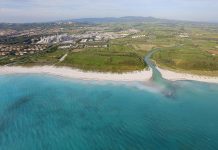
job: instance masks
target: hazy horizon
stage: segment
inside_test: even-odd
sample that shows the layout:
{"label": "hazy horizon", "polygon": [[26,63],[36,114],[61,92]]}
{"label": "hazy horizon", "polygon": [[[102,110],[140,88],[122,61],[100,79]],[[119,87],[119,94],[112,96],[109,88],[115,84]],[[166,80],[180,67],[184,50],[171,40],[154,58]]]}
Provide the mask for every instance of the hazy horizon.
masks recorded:
{"label": "hazy horizon", "polygon": [[116,1],[114,0],[85,0],[81,1],[61,0],[45,0],[47,1],[39,0],[0,0],[0,22],[17,23],[45,22],[69,19],[86,18],[118,17],[129,16],[141,16],[146,17],[151,16],[157,18],[179,20],[195,21],[212,22],[218,22],[217,15],[218,17],[218,1],[214,0],[207,1],[207,0],[147,0],[135,0],[134,2],[125,0]]}
{"label": "hazy horizon", "polygon": [[[217,24],[218,22],[218,21],[202,21],[188,20],[172,19],[165,18],[161,18],[150,16],[122,16],[116,17],[110,16],[112,17],[89,17],[73,18],[68,18],[56,20],[40,21],[31,21],[27,22],[29,21],[25,22],[26,21],[22,22],[1,22],[0,20],[0,23],[5,24],[3,23],[8,24],[25,24],[40,23],[51,23],[60,22],[64,21],[62,22],[73,21],[71,22],[75,21],[76,23],[76,20],[85,19],[99,19],[112,18],[116,18],[120,19],[118,18],[129,17],[143,17],[147,18],[151,17],[157,19],[163,19],[171,21],[180,21],[189,22],[204,23],[213,23]],[[78,23],[80,22],[79,20]]]}

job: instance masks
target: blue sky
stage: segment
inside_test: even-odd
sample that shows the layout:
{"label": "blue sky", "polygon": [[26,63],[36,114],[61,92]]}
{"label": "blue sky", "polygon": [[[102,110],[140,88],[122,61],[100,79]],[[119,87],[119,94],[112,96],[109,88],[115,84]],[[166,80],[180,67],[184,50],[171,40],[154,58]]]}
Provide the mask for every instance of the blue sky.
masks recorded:
{"label": "blue sky", "polygon": [[186,20],[201,21],[218,22],[218,0],[0,0],[0,22],[41,22],[57,20],[64,19],[76,18],[93,17],[110,17],[133,16],[152,16],[154,17],[171,19]]}

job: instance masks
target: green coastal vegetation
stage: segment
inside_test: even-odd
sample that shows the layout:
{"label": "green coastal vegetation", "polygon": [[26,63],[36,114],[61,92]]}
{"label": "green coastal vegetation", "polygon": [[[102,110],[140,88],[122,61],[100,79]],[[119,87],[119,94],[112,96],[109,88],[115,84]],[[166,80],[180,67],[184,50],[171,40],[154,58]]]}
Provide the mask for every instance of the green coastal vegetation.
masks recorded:
{"label": "green coastal vegetation", "polygon": [[[36,54],[29,56],[17,57],[15,56],[7,57],[0,59],[0,64],[3,65],[7,64],[12,65],[32,66],[43,65],[66,66],[80,69],[89,71],[110,72],[127,72],[131,71],[142,70],[147,67],[144,61],[144,55],[140,51],[136,51],[131,47],[121,44],[117,45],[112,44],[107,48],[89,48],[69,50],[62,50],[57,47],[53,47],[44,52]],[[60,63],[60,59],[67,53],[67,57]]]}
{"label": "green coastal vegetation", "polygon": [[159,51],[153,55],[153,59],[157,64],[159,66],[163,68],[168,69],[175,71],[183,72],[201,75],[214,76],[218,76],[218,35],[217,28],[213,29],[214,28],[209,28],[204,27],[203,29],[189,28],[188,27],[186,33],[190,33],[188,38],[182,38],[175,40],[175,45],[173,45],[169,47],[162,47],[160,51]]}
{"label": "green coastal vegetation", "polygon": [[182,47],[177,47],[165,48],[158,52],[153,55],[153,59],[157,64],[158,66],[175,71],[180,71],[188,73],[203,75],[216,76],[218,75],[218,58],[216,55],[212,55],[206,51],[189,47],[190,46],[180,46]]}
{"label": "green coastal vegetation", "polygon": [[140,55],[135,52],[127,51],[126,50],[122,51],[113,50],[109,50],[106,48],[103,48],[99,49],[87,49],[83,51],[75,53],[74,52],[70,52],[64,61],[57,65],[64,66],[68,66],[81,69],[83,70],[87,70],[105,72],[125,72],[139,70],[145,69],[146,65],[143,60],[144,59]]}
{"label": "green coastal vegetation", "polygon": [[[140,31],[122,38],[111,39],[103,43],[108,47],[84,47],[60,49],[58,45],[51,45],[44,51],[30,55],[18,56],[12,55],[0,57],[0,65],[13,65],[34,66],[43,65],[66,66],[81,69],[87,71],[114,72],[126,72],[147,69],[148,67],[144,60],[144,58],[148,51],[157,48],[161,49],[153,55],[152,58],[157,64],[160,67],[175,71],[179,71],[202,75],[218,76],[218,24],[203,24],[178,22],[168,23],[164,22],[134,23],[103,23],[94,25],[94,27],[101,28],[105,28],[103,32],[112,32],[116,33],[131,29]],[[89,29],[75,31],[68,27],[66,31],[72,32],[72,31],[80,33],[88,31]],[[61,61],[59,60],[66,55],[66,57]],[[13,42],[13,40],[9,42]]]}

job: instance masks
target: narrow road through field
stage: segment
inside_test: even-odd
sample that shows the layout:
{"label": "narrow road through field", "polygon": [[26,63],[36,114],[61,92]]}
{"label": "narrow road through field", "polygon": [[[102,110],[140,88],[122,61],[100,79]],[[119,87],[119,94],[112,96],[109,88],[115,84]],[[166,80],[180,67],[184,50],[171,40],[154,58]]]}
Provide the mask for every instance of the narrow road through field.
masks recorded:
{"label": "narrow road through field", "polygon": [[65,55],[60,58],[58,62],[55,63],[51,66],[54,66],[64,61],[67,56],[68,56],[68,51]]}
{"label": "narrow road through field", "polygon": [[59,62],[63,62],[68,55],[68,53],[67,53],[61,58],[60,58]]}

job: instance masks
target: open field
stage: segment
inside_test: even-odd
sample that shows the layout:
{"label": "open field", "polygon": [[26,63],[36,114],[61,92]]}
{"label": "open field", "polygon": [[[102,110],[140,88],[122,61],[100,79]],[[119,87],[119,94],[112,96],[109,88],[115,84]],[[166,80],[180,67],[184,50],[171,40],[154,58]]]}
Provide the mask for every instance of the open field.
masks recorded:
{"label": "open field", "polygon": [[[120,44],[118,45],[112,45],[107,48],[86,48],[79,50],[80,49],[72,50],[62,50],[55,48],[53,48],[45,52],[39,54],[35,54],[30,56],[29,55],[21,57],[11,56],[0,59],[0,64],[3,65],[9,64],[10,65],[37,66],[35,65],[47,65],[66,66],[90,71],[111,72],[126,72],[138,70],[142,70],[147,67],[143,59],[144,55],[143,54],[135,52],[133,48]],[[67,53],[68,53],[67,57],[61,62],[58,61]]]}
{"label": "open field", "polygon": [[185,72],[194,73],[192,74],[206,75],[217,76],[218,74],[218,57],[216,47],[216,43],[212,41],[198,40],[188,40],[181,43],[176,46],[168,48],[161,48],[163,49],[155,54],[154,54],[153,58],[159,66],[169,69],[173,70],[177,70]]}
{"label": "open field", "polygon": [[145,68],[145,63],[144,65],[143,57],[140,57],[137,53],[125,51],[118,52],[116,51],[108,51],[104,49],[97,50],[95,49],[88,49],[88,50],[81,52],[68,54],[67,58],[61,63],[59,65],[79,68],[85,70],[99,71],[106,72],[126,72],[130,71],[141,70]]}
{"label": "open field", "polygon": [[[44,65],[65,66],[94,71],[107,72],[126,72],[130,71],[141,70],[147,67],[143,59],[149,50],[155,48],[159,48],[162,50],[153,55],[153,60],[160,66],[171,70],[180,71],[203,75],[218,76],[218,25],[214,24],[203,24],[179,22],[169,23],[152,22],[148,23],[109,23],[94,25],[87,25],[83,27],[66,27],[63,31],[72,34],[81,34],[92,31],[102,33],[113,33],[112,35],[121,34],[133,29],[139,32],[132,33],[125,37],[106,40],[103,40],[99,42],[93,41],[89,41],[81,46],[80,42],[75,43],[75,48],[59,49],[58,46],[53,45],[45,51],[31,55],[19,56],[12,56],[14,55],[0,57],[0,65],[21,65],[25,66]],[[67,53],[67,57],[60,63],[60,59]],[[16,40],[12,39],[11,43],[19,43],[20,40]]]}

